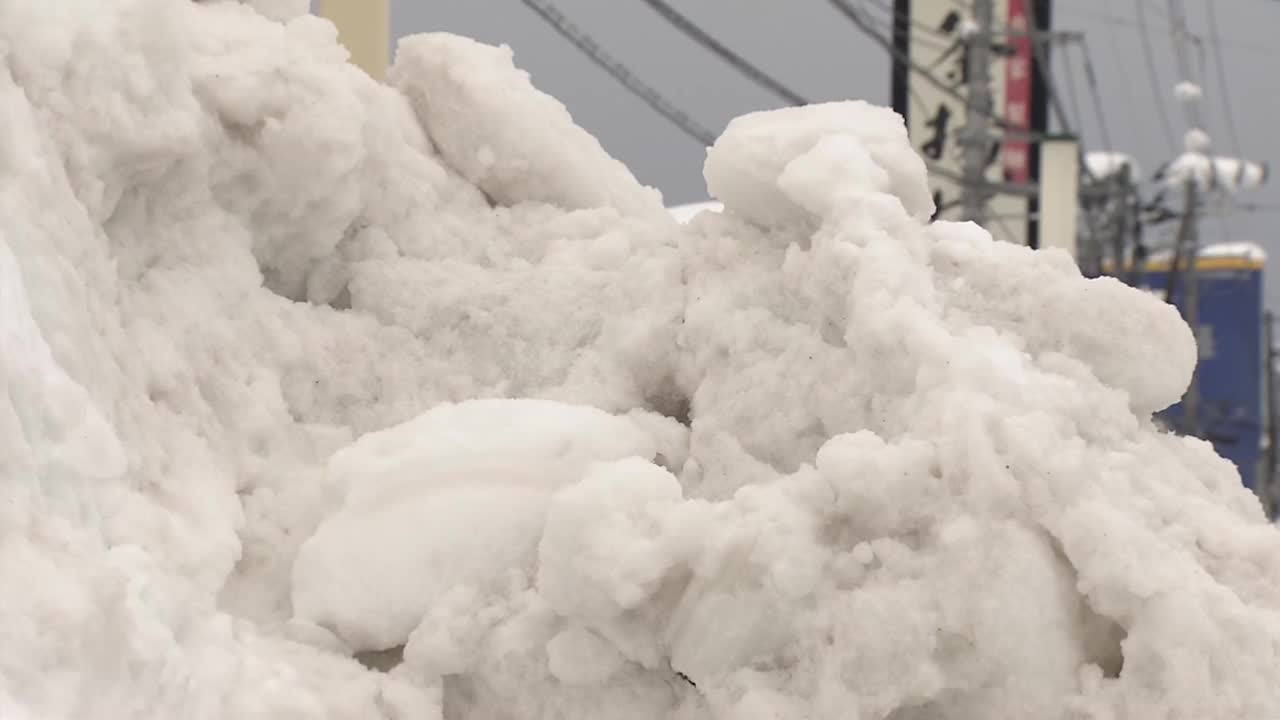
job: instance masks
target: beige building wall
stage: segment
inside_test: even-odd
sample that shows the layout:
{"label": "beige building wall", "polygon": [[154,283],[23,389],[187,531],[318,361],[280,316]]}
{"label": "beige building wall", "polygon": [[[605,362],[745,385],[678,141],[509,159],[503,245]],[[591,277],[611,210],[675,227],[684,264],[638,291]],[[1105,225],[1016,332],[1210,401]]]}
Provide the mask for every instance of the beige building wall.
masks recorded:
{"label": "beige building wall", "polygon": [[352,55],[351,60],[377,81],[384,81],[389,58],[389,45],[390,23],[389,0],[320,0],[318,10],[320,14],[333,22],[338,27],[340,40]]}

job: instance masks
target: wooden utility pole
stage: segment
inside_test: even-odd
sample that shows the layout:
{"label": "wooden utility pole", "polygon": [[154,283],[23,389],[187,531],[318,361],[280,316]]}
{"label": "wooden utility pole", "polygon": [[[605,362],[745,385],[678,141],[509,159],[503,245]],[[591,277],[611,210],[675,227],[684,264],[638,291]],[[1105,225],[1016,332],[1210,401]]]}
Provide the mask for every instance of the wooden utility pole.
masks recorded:
{"label": "wooden utility pole", "polygon": [[972,0],[975,26],[966,40],[967,46],[966,71],[967,77],[966,117],[961,136],[964,148],[963,179],[963,206],[965,219],[985,226],[986,205],[990,192],[987,181],[986,170],[990,156],[992,139],[989,129],[993,108],[990,74],[994,17],[994,0]]}
{"label": "wooden utility pole", "polygon": [[1202,336],[1199,320],[1199,284],[1198,265],[1199,245],[1197,205],[1198,196],[1195,178],[1188,178],[1184,185],[1184,206],[1176,240],[1172,271],[1166,293],[1166,302],[1173,302],[1179,278],[1185,278],[1186,288],[1181,308],[1183,317],[1192,331],[1196,344],[1196,362],[1190,384],[1183,401],[1183,433],[1192,436],[1200,436],[1199,419],[1200,402],[1199,383],[1199,368],[1203,348],[1201,346]]}
{"label": "wooden utility pole", "polygon": [[1280,498],[1277,494],[1277,453],[1280,449],[1280,425],[1278,425],[1280,409],[1277,396],[1276,377],[1276,356],[1274,326],[1276,317],[1272,311],[1268,310],[1264,312],[1263,336],[1264,346],[1263,384],[1265,395],[1265,431],[1266,443],[1263,464],[1259,477],[1257,492],[1263,504],[1267,518],[1276,519],[1277,502]]}

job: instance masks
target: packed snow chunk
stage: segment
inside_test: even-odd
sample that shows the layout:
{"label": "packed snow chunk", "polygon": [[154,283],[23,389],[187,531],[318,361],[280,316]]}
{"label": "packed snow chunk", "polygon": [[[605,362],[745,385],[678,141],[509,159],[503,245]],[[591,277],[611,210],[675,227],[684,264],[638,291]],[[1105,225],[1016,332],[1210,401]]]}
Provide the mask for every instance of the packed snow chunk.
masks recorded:
{"label": "packed snow chunk", "polygon": [[[785,656],[788,648],[806,636],[811,616],[806,612],[824,585],[833,557],[822,537],[822,515],[814,510],[830,499],[811,471],[807,471],[769,483],[743,487],[730,501],[713,505],[699,544],[690,549],[689,576],[670,611],[663,614],[663,640],[669,648],[672,667],[688,676],[701,688],[713,688],[744,669]],[[682,513],[699,506],[695,500],[678,509]]]}
{"label": "packed snow chunk", "polygon": [[663,210],[659,192],[641,186],[626,167],[606,154],[596,139],[575,124],[562,104],[532,87],[528,74],[513,67],[510,47],[493,47],[453,35],[434,33],[401,39],[389,80],[409,99],[436,146],[455,169],[501,206],[540,200],[567,209],[613,207],[625,214],[658,218]]}
{"label": "packed snow chunk", "polygon": [[697,540],[686,531],[692,523],[673,512],[683,499],[678,479],[661,468],[636,458],[608,465],[597,465],[582,481],[556,493],[549,512],[546,531],[539,545],[538,589],[551,605],[562,615],[604,622],[640,605],[655,593],[669,570],[688,556]]}
{"label": "packed snow chunk", "polygon": [[941,509],[945,497],[940,480],[931,471],[936,458],[931,444],[918,440],[905,440],[900,445],[890,446],[872,432],[861,432],[834,437],[821,447],[815,459],[816,467],[835,489],[834,501],[855,525],[874,537],[905,533],[928,525]]}
{"label": "packed snow chunk", "polygon": [[923,221],[933,214],[933,200],[928,188],[925,165],[907,141],[905,123],[900,116],[887,109],[859,101],[823,104],[750,114],[734,119],[709,151],[704,171],[710,192],[731,211],[766,228],[806,222],[810,216],[825,214],[837,199],[883,192],[896,196],[911,216]]}
{"label": "packed snow chunk", "polygon": [[310,0],[239,0],[246,3],[265,16],[275,20],[286,21],[308,14],[311,4]]}
{"label": "packed snow chunk", "polygon": [[670,215],[678,222],[682,224],[687,224],[700,215],[705,212],[710,213],[719,213],[723,211],[723,204],[715,201],[705,201],[674,206],[666,208]]}
{"label": "packed snow chunk", "polygon": [[571,626],[554,637],[547,647],[550,670],[557,679],[564,683],[590,686],[602,684],[625,665],[625,660],[615,648],[597,634],[580,626]]}
{"label": "packed snow chunk", "polygon": [[74,381],[58,363],[32,314],[23,278],[10,247],[0,231],[0,349],[0,399],[5,399],[5,412],[0,412],[0,449],[4,449],[0,470],[31,472],[37,477],[59,478],[59,482],[44,489],[54,495],[48,499],[56,507],[68,502],[73,509],[82,504],[71,478],[114,479],[126,470],[127,459],[120,440],[85,388]]}
{"label": "packed snow chunk", "polygon": [[969,226],[937,222],[929,232],[940,241],[933,247],[934,264],[947,268],[951,276],[942,288],[951,313],[962,312],[1021,339],[1025,350],[1036,355],[1061,354],[1081,363],[1109,388],[1125,390],[1136,413],[1147,414],[1161,410],[1180,400],[1190,381],[1197,357],[1195,339],[1175,307],[1111,278],[1083,279],[1071,259],[1059,253],[1044,253],[997,241]]}
{"label": "packed snow chunk", "polygon": [[440,406],[400,426],[367,435],[332,458],[328,479],[345,490],[345,502],[337,514],[323,522],[299,552],[292,575],[295,617],[333,630],[355,650],[382,650],[403,644],[434,603],[456,586],[490,589],[510,569],[532,571],[532,554],[541,536],[546,506],[554,490],[576,482],[590,464],[631,457],[651,459],[658,454],[657,441],[637,423],[591,408],[534,400],[485,400]]}

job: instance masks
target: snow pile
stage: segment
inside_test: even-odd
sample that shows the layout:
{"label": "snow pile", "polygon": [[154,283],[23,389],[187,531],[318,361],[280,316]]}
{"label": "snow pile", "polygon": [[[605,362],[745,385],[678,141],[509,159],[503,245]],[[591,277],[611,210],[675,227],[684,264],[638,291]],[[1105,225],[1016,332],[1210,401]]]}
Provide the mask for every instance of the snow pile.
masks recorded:
{"label": "snow pile", "polygon": [[[293,568],[293,609],[298,620],[334,630],[352,649],[379,651],[402,644],[437,599],[462,586],[484,589],[513,567],[529,573],[552,493],[579,480],[591,464],[637,457],[652,460],[669,455],[677,459],[684,432],[679,424],[656,415],[645,425],[591,408],[528,400],[492,400],[439,406],[409,423],[367,435],[330,460],[331,479],[346,497],[341,512],[327,520],[303,547]],[[659,452],[653,431],[667,424],[673,442],[665,454]]]}
{"label": "snow pile", "polygon": [[[640,184],[512,66],[510,52],[439,34],[408,39],[400,48],[390,87],[345,64],[333,27],[312,17],[274,21],[237,2],[15,0],[0,7],[0,716],[33,718],[1264,718],[1280,714],[1280,541],[1228,463],[1205,443],[1158,433],[1149,414],[1178,400],[1196,355],[1189,331],[1173,309],[1109,279],[1084,281],[1066,255],[994,243],[981,228],[934,223],[923,163],[909,149],[901,119],[860,102],[787,110],[737,119],[709,152],[708,188],[725,205],[681,228]],[[266,3],[273,17],[293,18],[297,2]]]}
{"label": "snow pile", "polygon": [[723,210],[723,204],[712,201],[706,201],[675,206],[667,208],[669,213],[680,223],[685,224],[704,211],[709,212],[719,212]]}

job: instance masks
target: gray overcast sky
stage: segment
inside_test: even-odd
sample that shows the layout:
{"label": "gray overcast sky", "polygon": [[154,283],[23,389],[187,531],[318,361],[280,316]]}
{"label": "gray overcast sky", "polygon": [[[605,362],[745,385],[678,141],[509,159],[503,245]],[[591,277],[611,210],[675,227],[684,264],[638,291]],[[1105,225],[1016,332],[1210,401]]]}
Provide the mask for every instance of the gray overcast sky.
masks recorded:
{"label": "gray overcast sky", "polygon": [[[443,30],[514,48],[516,63],[530,72],[537,87],[561,99],[581,125],[597,136],[608,151],[628,164],[641,181],[661,189],[669,205],[706,198],[701,172],[703,149],[586,59],[517,0],[392,0],[393,36]],[[801,94],[814,100],[860,99],[889,103],[889,58],[823,0],[669,0],[673,5],[723,42]],[[1160,0],[1056,0],[1054,28],[1084,30],[1097,74],[1106,120],[1116,149],[1136,156],[1148,174],[1171,156],[1157,114],[1166,113],[1179,139],[1185,127],[1171,90],[1176,79],[1166,3]],[[639,0],[557,0],[556,6],[616,58],[704,126],[718,133],[734,115],[784,104],[671,27]],[[1206,93],[1206,122],[1218,153],[1232,154],[1205,10],[1214,1],[1231,97],[1243,154],[1253,160],[1280,161],[1280,0],[1192,0],[1186,4],[1191,31],[1205,37],[1201,81]],[[1204,240],[1250,240],[1266,246],[1274,257],[1267,296],[1280,308],[1280,239],[1274,229],[1280,222],[1280,178],[1266,188],[1242,194],[1241,200],[1271,206],[1268,212],[1238,212],[1226,220],[1208,219],[1201,229]],[[1072,51],[1083,140],[1087,150],[1105,149],[1088,94],[1080,53]],[[1136,4],[1143,2],[1161,85],[1153,88],[1144,64],[1136,17]],[[1056,78],[1069,98],[1063,51],[1055,54]],[[869,0],[862,5],[884,18],[890,0]]]}

